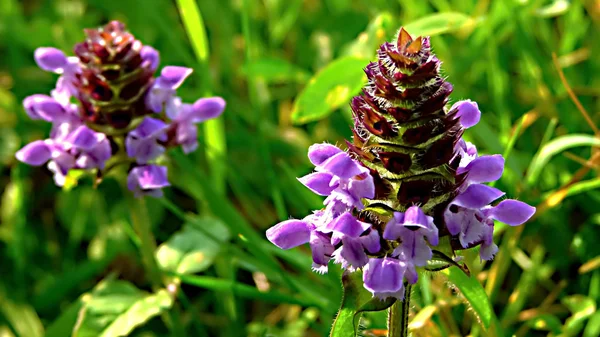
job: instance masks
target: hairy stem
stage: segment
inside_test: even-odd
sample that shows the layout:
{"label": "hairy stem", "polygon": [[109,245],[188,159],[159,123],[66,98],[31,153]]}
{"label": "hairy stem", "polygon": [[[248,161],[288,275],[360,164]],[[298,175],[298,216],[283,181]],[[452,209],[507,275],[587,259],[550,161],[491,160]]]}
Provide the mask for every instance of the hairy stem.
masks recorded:
{"label": "hairy stem", "polygon": [[132,196],[128,196],[129,205],[129,209],[131,216],[132,225],[140,240],[140,251],[143,263],[152,285],[153,289],[156,290],[161,287],[161,279],[159,269],[155,259],[154,253],[156,250],[156,242],[151,227],[145,200],[142,198],[136,198]]}
{"label": "hairy stem", "polygon": [[403,301],[396,301],[388,310],[388,337],[408,337],[408,327],[409,315],[410,301],[411,289],[412,285],[408,284],[405,291],[405,297]]}

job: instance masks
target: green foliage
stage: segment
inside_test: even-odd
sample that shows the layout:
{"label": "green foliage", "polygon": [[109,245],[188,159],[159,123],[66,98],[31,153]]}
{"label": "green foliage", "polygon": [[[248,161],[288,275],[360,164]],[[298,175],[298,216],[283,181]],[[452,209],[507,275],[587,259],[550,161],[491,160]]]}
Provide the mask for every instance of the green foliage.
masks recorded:
{"label": "green foliage", "polygon": [[305,123],[321,119],[325,117],[336,109],[348,103],[351,98],[359,92],[360,88],[364,85],[365,79],[363,68],[368,62],[368,59],[352,57],[344,57],[338,59],[327,66],[310,81],[307,86],[300,94],[296,100],[292,117],[293,121],[297,123]]}
{"label": "green foliage", "polygon": [[[481,122],[465,134],[484,153],[503,153],[507,169],[496,185],[510,196],[538,206],[536,218],[520,228],[496,225],[496,240],[501,249],[492,263],[482,264],[476,251],[463,252],[472,277],[451,266],[447,278],[423,273],[413,295],[412,336],[600,336],[600,271],[599,218],[598,137],[568,93],[557,66],[593,123],[598,123],[600,76],[600,34],[597,28],[600,14],[593,1],[575,0],[505,1],[271,0],[257,1],[151,0],[144,2],[117,0],[1,0],[0,5],[0,241],[0,336],[30,337],[99,336],[327,336],[342,302],[341,270],[335,265],[326,276],[310,272],[311,258],[305,246],[283,252],[268,242],[263,231],[280,220],[303,217],[323,203],[294,179],[312,170],[305,151],[313,142],[341,143],[351,135],[349,101],[366,80],[362,69],[374,58],[378,44],[391,39],[402,25],[413,35],[432,34],[432,47],[442,62],[442,70],[454,87],[452,102],[466,97],[478,102],[483,114]],[[46,122],[29,120],[20,103],[27,95],[50,92],[57,76],[39,70],[32,59],[35,48],[48,45],[71,52],[74,44],[83,38],[83,28],[98,26],[111,18],[124,21],[137,38],[161,51],[161,66],[169,64],[193,67],[194,73],[180,90],[182,98],[189,103],[202,96],[219,95],[228,101],[223,117],[200,126],[198,152],[188,156],[176,151],[166,159],[172,184],[163,200],[145,199],[149,214],[134,218],[121,186],[123,172],[116,171],[96,188],[89,176],[74,172],[65,191],[55,187],[47,169],[18,164],[13,153],[27,142],[45,137],[50,127]],[[353,283],[348,283],[337,325],[347,322],[352,334],[357,330],[355,314],[362,310],[361,324],[366,335],[386,329],[385,314],[367,312],[374,303],[360,284],[360,272]],[[130,219],[141,219],[152,235],[144,236]],[[153,260],[158,268],[158,280],[151,277]]]}
{"label": "green foliage", "polygon": [[332,327],[330,337],[358,336],[359,330],[359,325],[361,316],[364,312],[377,311],[384,311],[394,304],[395,298],[389,298],[384,301],[372,297],[372,294],[365,289],[362,284],[362,272],[358,271],[353,273],[345,272],[342,277],[342,285],[344,290],[344,294],[341,305]]}
{"label": "green foliage", "polygon": [[[217,219],[209,219],[200,219],[192,224],[184,224],[183,228],[171,236],[166,242],[159,246],[156,252],[156,257],[158,264],[163,270],[181,274],[196,273],[203,271],[209,267],[217,256],[222,246],[228,240],[230,235],[226,227]],[[211,233],[210,237],[203,233],[198,227],[203,227],[204,230]]]}
{"label": "green foliage", "polygon": [[107,337],[128,335],[138,326],[171,307],[174,300],[167,290],[161,289],[152,295],[141,291],[134,286],[127,282],[109,279],[100,282],[89,295],[85,295],[81,298],[82,304],[73,333],[73,337]]}

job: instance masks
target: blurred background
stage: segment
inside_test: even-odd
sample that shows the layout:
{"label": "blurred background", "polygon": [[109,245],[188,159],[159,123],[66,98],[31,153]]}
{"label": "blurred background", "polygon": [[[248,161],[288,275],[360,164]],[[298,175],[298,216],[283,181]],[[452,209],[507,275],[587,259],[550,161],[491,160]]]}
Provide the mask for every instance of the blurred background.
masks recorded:
{"label": "blurred background", "polygon": [[[476,252],[467,252],[465,259],[489,300],[494,313],[482,312],[480,299],[461,292],[460,286],[449,286],[447,274],[425,274],[414,291],[412,327],[414,336],[600,336],[600,312],[595,312],[600,296],[600,164],[598,123],[600,119],[600,0],[421,0],[145,0],[0,0],[0,337],[72,336],[327,336],[342,296],[339,268],[323,276],[311,272],[308,246],[282,252],[265,240],[264,231],[278,221],[305,215],[323,202],[294,179],[312,170],[305,153],[312,143],[326,141],[339,144],[351,136],[349,101],[366,81],[362,71],[381,43],[392,38],[402,25],[413,35],[428,34],[454,91],[452,101],[468,98],[478,102],[483,114],[481,122],[465,134],[484,153],[505,154],[506,172],[496,185],[510,196],[539,207],[536,216],[521,228],[495,227],[500,252],[493,263],[481,264]],[[29,141],[46,138],[50,124],[29,119],[20,103],[27,95],[50,92],[58,76],[38,69],[32,57],[36,47],[51,46],[72,54],[73,45],[83,39],[83,31],[116,19],[123,21],[138,39],[160,51],[161,67],[168,64],[194,67],[194,73],[178,91],[186,102],[214,94],[226,98],[228,107],[220,119],[200,126],[200,149],[188,157],[175,150],[168,159],[171,186],[163,199],[146,199],[158,245],[157,257],[162,267],[178,280],[176,298],[152,292],[138,253],[138,238],[131,228],[130,211],[116,179],[108,178],[95,189],[91,179],[73,177],[63,190],[55,186],[48,170],[17,163],[13,153]],[[363,335],[378,336],[385,327],[385,313],[366,314]],[[478,323],[483,319],[494,323],[487,332]]]}

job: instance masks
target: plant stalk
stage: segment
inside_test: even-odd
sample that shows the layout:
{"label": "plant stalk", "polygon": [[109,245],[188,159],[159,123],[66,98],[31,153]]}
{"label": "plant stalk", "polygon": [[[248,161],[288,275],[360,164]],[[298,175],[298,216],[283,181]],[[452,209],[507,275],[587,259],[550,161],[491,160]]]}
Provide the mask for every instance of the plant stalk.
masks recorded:
{"label": "plant stalk", "polygon": [[128,195],[129,209],[131,217],[132,225],[140,240],[140,251],[143,263],[150,280],[153,290],[158,290],[162,285],[159,269],[154,254],[157,248],[155,239],[152,230],[145,201],[143,197],[137,198]]}
{"label": "plant stalk", "polygon": [[408,337],[408,327],[409,317],[410,301],[411,289],[412,285],[408,284],[407,283],[405,291],[405,296],[403,301],[396,301],[388,310],[388,337]]}

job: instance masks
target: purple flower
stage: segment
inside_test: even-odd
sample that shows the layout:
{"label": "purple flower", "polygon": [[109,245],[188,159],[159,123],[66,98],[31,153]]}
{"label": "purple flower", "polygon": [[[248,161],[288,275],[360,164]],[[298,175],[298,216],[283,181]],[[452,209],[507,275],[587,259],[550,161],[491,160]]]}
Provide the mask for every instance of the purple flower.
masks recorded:
{"label": "purple flower", "polygon": [[105,161],[109,159],[111,155],[110,144],[105,134],[95,132],[84,125],[77,126],[67,123],[61,123],[54,126],[50,138],[43,141],[35,141],[27,145],[16,153],[16,158],[21,161],[30,165],[39,166],[48,162],[48,167],[54,174],[55,183],[59,186],[64,185],[65,179],[69,170],[74,168],[81,169],[103,168]]}
{"label": "purple flower", "polygon": [[167,168],[163,166],[153,165],[137,166],[130,170],[127,180],[128,189],[133,192],[136,197],[139,197],[143,195],[147,195],[155,197],[162,197],[163,193],[162,188],[170,186],[167,177]]}
{"label": "purple flower", "polygon": [[316,172],[306,175],[298,180],[318,195],[329,196],[325,199],[324,204],[333,204],[336,208],[359,209],[363,209],[362,198],[372,199],[375,194],[375,188],[373,180],[369,170],[358,162],[350,157],[347,153],[332,145],[328,144],[315,144],[309,148],[308,156],[310,160],[316,167]]}
{"label": "purple flower", "polygon": [[323,211],[318,211],[300,220],[292,219],[281,222],[267,230],[266,235],[269,241],[282,249],[290,249],[306,243],[310,243],[313,260],[313,270],[322,273],[327,272],[327,264],[334,251],[334,247],[331,243],[331,235],[327,234],[322,231],[325,224],[331,221],[330,213]]}
{"label": "purple flower", "polygon": [[373,294],[373,296],[383,300],[389,297],[394,297],[400,300],[404,299],[404,276],[407,269],[406,264],[397,258],[389,257],[383,258],[370,258],[363,271],[363,279],[364,287]]}
{"label": "purple flower", "polygon": [[418,277],[415,266],[425,266],[432,257],[432,251],[429,245],[435,246],[439,243],[438,230],[433,221],[433,217],[425,215],[421,208],[417,206],[411,206],[405,213],[399,212],[395,212],[393,217],[387,224],[382,237],[387,240],[400,240],[400,245],[394,249],[392,256],[397,257],[405,262],[407,269],[406,271],[409,282],[413,284],[417,281]]}
{"label": "purple flower", "polygon": [[369,230],[372,225],[358,220],[349,212],[345,212],[326,225],[324,231],[333,233],[331,241],[333,245],[338,245],[341,241],[341,245],[333,254],[334,261],[342,266],[343,269],[354,269],[362,267],[368,262],[368,257],[365,250],[372,254],[377,253],[380,249],[379,233],[374,230]]}
{"label": "purple flower", "polygon": [[128,157],[135,158],[138,164],[142,164],[146,163],[162,154],[165,150],[164,146],[160,145],[158,141],[165,142],[167,139],[166,130],[167,124],[160,120],[155,118],[145,117],[144,119],[137,128],[128,133],[125,142]]}
{"label": "purple flower", "polygon": [[504,195],[504,192],[492,187],[481,184],[472,184],[449,204],[444,214],[444,219],[450,234],[457,235],[462,246],[466,248],[481,241],[480,257],[484,260],[491,260],[499,248],[493,242],[494,219],[512,226],[520,225],[528,220],[535,212],[535,208],[523,202],[510,199],[504,200],[495,206],[489,206],[493,201]]}
{"label": "purple flower", "polygon": [[160,113],[163,109],[164,105],[169,103],[170,100],[174,99],[177,89],[193,71],[191,68],[176,66],[166,66],[161,70],[161,74],[155,81],[152,87],[146,97],[146,104],[148,108],[156,113]]}
{"label": "purple flower", "polygon": [[[197,100],[194,104],[183,104],[176,91],[191,73],[193,69],[179,66],[164,66],[158,78],[154,75],[159,65],[160,55],[156,49],[146,46],[127,30],[124,24],[118,21],[112,21],[99,28],[85,30],[86,39],[73,47],[75,56],[67,56],[63,51],[50,47],[36,48],[34,59],[40,68],[60,75],[50,95],[36,94],[28,97],[22,102],[26,113],[31,119],[52,122],[52,130],[48,139],[31,142],[15,154],[18,160],[36,166],[46,164],[54,174],[56,185],[63,185],[69,169],[97,169],[96,176],[101,179],[112,167],[122,164],[130,164],[131,160],[120,155],[124,152],[138,164],[129,172],[128,187],[138,195],[146,194],[161,195],[160,187],[168,186],[166,168],[150,164],[170,147],[181,145],[187,154],[198,147],[196,124],[219,116],[224,110],[225,102],[222,98],[216,97]],[[114,159],[106,169],[105,162],[115,153]]]}
{"label": "purple flower", "polygon": [[201,98],[193,104],[182,103],[181,99],[177,97],[168,101],[165,111],[167,115],[172,121],[170,129],[174,131],[169,133],[174,135],[170,142],[175,145],[181,145],[185,154],[193,151],[198,147],[197,136],[197,127],[195,124],[218,117],[224,110],[226,102],[220,97]]}
{"label": "purple flower", "polygon": [[470,128],[478,123],[481,117],[481,113],[478,107],[477,103],[470,100],[463,100],[455,103],[450,109],[450,114],[456,111],[456,117],[460,119],[461,125],[466,128]]}
{"label": "purple flower", "polygon": [[472,183],[480,183],[496,181],[501,177],[504,169],[504,158],[500,155],[494,155],[478,156],[476,146],[461,139],[457,145],[457,152],[461,157],[461,159],[457,170],[457,174],[463,174],[467,173],[467,177],[465,182],[462,187],[465,188]]}

